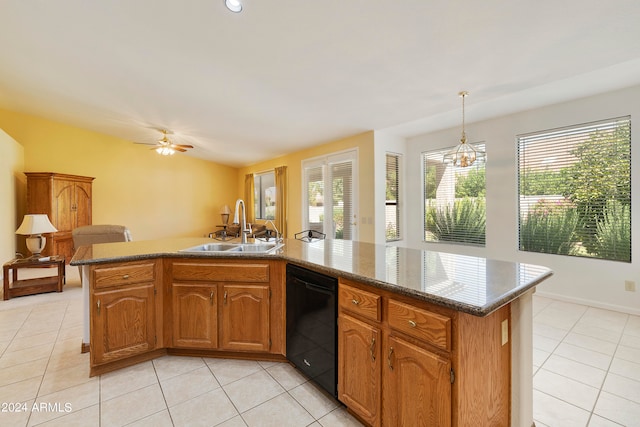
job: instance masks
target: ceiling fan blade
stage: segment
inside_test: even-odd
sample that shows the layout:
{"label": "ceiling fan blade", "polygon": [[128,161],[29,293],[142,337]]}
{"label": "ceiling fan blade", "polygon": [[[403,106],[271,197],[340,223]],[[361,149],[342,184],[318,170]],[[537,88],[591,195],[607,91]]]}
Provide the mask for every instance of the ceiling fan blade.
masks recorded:
{"label": "ceiling fan blade", "polygon": [[134,144],[142,145],[146,145],[153,146],[158,145],[155,143],[151,143],[139,142],[135,142],[134,140]]}
{"label": "ceiling fan blade", "polygon": [[173,147],[177,147],[189,149],[195,148],[191,145],[177,144],[173,144]]}
{"label": "ceiling fan blade", "polygon": [[185,152],[188,150],[178,147],[171,147],[175,150],[181,152]]}

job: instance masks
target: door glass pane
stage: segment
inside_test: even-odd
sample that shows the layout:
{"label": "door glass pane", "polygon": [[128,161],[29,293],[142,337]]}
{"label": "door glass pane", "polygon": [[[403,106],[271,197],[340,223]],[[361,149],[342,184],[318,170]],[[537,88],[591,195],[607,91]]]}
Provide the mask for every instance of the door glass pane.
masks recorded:
{"label": "door glass pane", "polygon": [[324,181],[323,166],[318,166],[306,169],[306,178],[307,183],[308,217],[309,229],[324,233],[324,229],[323,225],[324,219]]}
{"label": "door glass pane", "polygon": [[352,161],[338,163],[332,164],[330,168],[332,192],[332,219],[333,231],[332,229],[333,238],[338,239],[350,240],[353,238],[352,227],[353,208],[352,199],[353,186],[352,173]]}

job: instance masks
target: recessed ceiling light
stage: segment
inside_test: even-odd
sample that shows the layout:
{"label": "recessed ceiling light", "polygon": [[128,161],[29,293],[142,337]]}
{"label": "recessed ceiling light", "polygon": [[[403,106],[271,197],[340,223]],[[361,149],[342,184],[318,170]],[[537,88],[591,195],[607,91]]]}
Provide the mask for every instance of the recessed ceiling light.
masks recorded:
{"label": "recessed ceiling light", "polygon": [[225,0],[225,6],[231,11],[235,13],[238,13],[242,11],[242,5],[240,1],[238,0]]}

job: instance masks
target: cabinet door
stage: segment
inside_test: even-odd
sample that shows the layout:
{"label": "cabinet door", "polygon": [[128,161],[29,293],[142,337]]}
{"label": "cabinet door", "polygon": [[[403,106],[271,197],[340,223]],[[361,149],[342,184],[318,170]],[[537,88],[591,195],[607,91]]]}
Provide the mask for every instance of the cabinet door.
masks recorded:
{"label": "cabinet door", "polygon": [[384,375],[384,406],[383,411],[384,425],[395,426],[439,426],[443,427],[451,425],[451,397],[450,364],[448,360],[396,337],[390,335],[386,348]]}
{"label": "cabinet door", "polygon": [[65,262],[68,264],[73,256],[74,252],[73,241],[71,233],[64,232],[62,233],[56,233],[52,234],[50,239],[48,239],[45,249],[45,255],[65,255]]}
{"label": "cabinet door", "polygon": [[154,287],[152,283],[138,285],[93,293],[91,300],[91,353],[92,365],[96,365],[151,351],[155,348],[155,319]]}
{"label": "cabinet door", "polygon": [[379,329],[366,323],[341,314],[338,321],[338,398],[365,421],[372,426],[380,426],[381,362],[380,353],[381,345]]}
{"label": "cabinet door", "polygon": [[221,347],[228,350],[269,351],[270,344],[269,285],[229,284],[224,284],[222,290]]}
{"label": "cabinet door", "polygon": [[75,186],[73,182],[64,180],[56,180],[54,183],[54,188],[53,201],[54,205],[52,210],[53,214],[52,222],[58,231],[71,231],[75,226],[75,212],[73,208],[75,205]]}
{"label": "cabinet door", "polygon": [[217,301],[217,285],[198,285],[173,283],[172,290],[173,345],[177,347],[202,348],[212,349],[218,347]]}
{"label": "cabinet door", "polygon": [[75,183],[75,205],[73,206],[74,212],[75,228],[92,224],[92,207],[91,190],[92,188],[90,183]]}

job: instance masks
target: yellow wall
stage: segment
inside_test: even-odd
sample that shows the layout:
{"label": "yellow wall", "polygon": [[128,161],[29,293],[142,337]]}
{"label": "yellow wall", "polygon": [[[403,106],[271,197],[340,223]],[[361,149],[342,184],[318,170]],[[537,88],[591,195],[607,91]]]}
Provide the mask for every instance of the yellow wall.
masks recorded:
{"label": "yellow wall", "polygon": [[0,127],[24,147],[24,171],[35,172],[54,172],[96,177],[93,184],[93,224],[121,224],[130,227],[134,239],[141,240],[168,237],[201,236],[215,230],[215,225],[220,223],[219,211],[221,206],[233,203],[242,190],[238,186],[238,169],[184,155],[160,156],[147,146],[137,145],[125,140],[32,116],[0,109]]}
{"label": "yellow wall", "polygon": [[[354,148],[358,149],[358,188],[353,191],[359,195],[358,220],[358,240],[366,242],[374,242],[375,238],[374,227],[375,222],[373,185],[374,181],[374,133],[371,131],[296,152],[240,169],[238,180],[238,187],[242,190],[244,186],[244,175],[251,173],[258,173],[273,169],[279,166],[287,166],[288,176],[288,237],[292,238],[296,232],[302,231],[302,175],[301,164],[304,160]],[[368,187],[371,191],[364,191]]]}
{"label": "yellow wall", "polygon": [[19,247],[17,245],[18,237],[15,232],[19,225],[23,214],[19,207],[20,201],[24,196],[24,190],[26,179],[22,172],[24,165],[24,151],[23,147],[0,128],[0,194],[2,198],[0,213],[0,258],[3,263],[13,258],[16,251]]}
{"label": "yellow wall", "polygon": [[[216,230],[215,225],[220,223],[219,209],[226,204],[233,208],[236,198],[244,196],[244,174],[262,172],[283,165],[288,166],[288,238],[302,229],[302,179],[301,162],[307,159],[355,148],[358,152],[359,187],[365,188],[374,181],[374,133],[367,132],[314,147],[239,169],[179,154],[169,157],[159,156],[148,147],[110,136],[20,113],[0,109],[0,127],[24,148],[24,162],[15,170],[33,172],[55,172],[96,177],[93,186],[93,224],[123,224],[131,229],[134,239],[141,240],[167,237],[200,236]],[[356,191],[359,196],[358,228],[359,241],[374,242],[374,191]],[[22,173],[18,173],[16,216],[23,217],[26,200],[25,181]]]}

